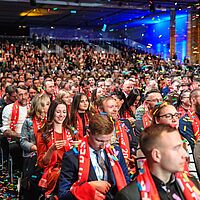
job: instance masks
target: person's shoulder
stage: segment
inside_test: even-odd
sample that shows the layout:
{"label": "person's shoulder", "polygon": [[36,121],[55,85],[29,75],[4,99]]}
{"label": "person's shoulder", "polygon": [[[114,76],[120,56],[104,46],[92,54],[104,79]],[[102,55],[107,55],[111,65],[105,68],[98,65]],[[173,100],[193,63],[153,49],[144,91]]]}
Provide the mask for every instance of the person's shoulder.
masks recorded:
{"label": "person's shoulder", "polygon": [[5,109],[8,109],[13,107],[14,103],[12,103],[7,105],[3,108]]}
{"label": "person's shoulder", "polygon": [[180,125],[184,124],[188,124],[192,123],[190,118],[187,113],[179,119],[179,123]]}
{"label": "person's shoulder", "polygon": [[76,158],[74,157],[78,158],[79,153],[77,148],[75,147],[74,147],[68,151],[65,152],[63,156],[63,158]]}
{"label": "person's shoulder", "polygon": [[131,125],[129,120],[124,118],[121,118],[119,119],[123,127],[124,124],[127,128],[131,128]]}
{"label": "person's shoulder", "polygon": [[30,123],[31,126],[33,123],[33,119],[30,117],[28,117],[24,120],[28,123]]}
{"label": "person's shoulder", "polygon": [[118,192],[115,198],[115,200],[138,200],[142,199],[140,197],[140,192],[139,192],[136,180],[135,180],[129,184],[124,188],[120,191]]}
{"label": "person's shoulder", "polygon": [[186,121],[190,121],[191,120],[187,113],[183,115],[180,119],[181,120]]}
{"label": "person's shoulder", "polygon": [[32,118],[28,117],[24,120],[24,124],[23,122],[24,125],[29,127],[33,127],[33,123]]}
{"label": "person's shoulder", "polygon": [[2,98],[4,97],[0,98],[0,106],[2,106],[2,107],[7,105],[4,98]]}

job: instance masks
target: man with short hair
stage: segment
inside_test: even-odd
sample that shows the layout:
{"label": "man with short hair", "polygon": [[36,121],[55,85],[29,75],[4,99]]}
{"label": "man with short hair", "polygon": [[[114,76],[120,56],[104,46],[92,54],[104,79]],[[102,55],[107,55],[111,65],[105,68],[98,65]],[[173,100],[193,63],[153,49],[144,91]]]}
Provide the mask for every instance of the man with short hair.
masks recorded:
{"label": "man with short hair", "polygon": [[[5,88],[5,94],[0,100],[0,127],[2,127],[2,114],[3,110],[5,107],[6,106],[10,104],[15,102],[17,97],[16,90],[17,89],[13,86],[10,85]],[[1,146],[3,150],[4,155],[2,156],[4,156],[4,160],[8,160],[9,150],[9,144],[7,140],[7,137],[4,137],[4,136],[0,134],[1,135],[0,142]]]}
{"label": "man with short hair", "polygon": [[192,90],[197,89],[200,87],[200,77],[196,76],[195,75],[192,79],[190,86],[191,91]]}
{"label": "man with short hair", "polygon": [[125,94],[126,98],[127,98],[130,93],[133,89],[133,82],[129,80],[125,80],[122,86],[122,92]]}
{"label": "man with short hair", "polygon": [[116,100],[112,97],[105,97],[101,99],[101,102],[99,102],[99,108],[100,112],[106,113],[108,116],[112,117],[114,125],[114,129],[111,143],[118,143],[122,149],[123,154],[125,158],[125,159],[130,158],[133,153],[134,155],[137,148],[137,145],[138,143],[135,136],[134,136],[132,127],[129,121],[126,119],[119,118],[119,108],[118,108]]}
{"label": "man with short hair", "polygon": [[159,90],[150,90],[150,91],[146,93],[144,103],[136,109],[135,119],[136,117],[135,126],[135,130],[137,137],[144,129],[144,128],[148,127],[151,125],[152,121],[151,111],[154,109],[157,104],[162,102],[163,100],[161,94]]}
{"label": "man with short hair", "polygon": [[12,157],[15,165],[16,165],[16,167],[20,169],[22,166],[22,153],[19,141],[21,130],[23,123],[26,118],[27,114],[27,110],[28,92],[26,86],[22,85],[24,86],[18,86],[16,92],[17,90],[17,100],[13,103],[8,105],[3,109],[2,118],[2,124],[1,131],[3,132],[4,136],[9,138],[10,142],[9,143],[9,150]]}
{"label": "man with short hair", "polygon": [[61,171],[59,185],[59,190],[58,195],[60,200],[72,200],[76,199],[99,200],[107,199],[111,200],[114,199],[115,194],[129,183],[128,169],[125,162],[122,152],[119,146],[110,146],[110,142],[113,132],[113,122],[106,116],[102,116],[97,114],[90,117],[88,136],[85,137],[78,146],[78,148],[75,147],[69,151],[64,154],[63,158]]}
{"label": "man with short hair", "polygon": [[105,82],[105,93],[107,96],[110,92],[114,92],[112,91],[113,87],[112,89],[112,83],[111,79],[106,79]]}
{"label": "man with short hair", "polygon": [[54,88],[54,82],[51,78],[47,78],[44,82],[44,90],[45,92],[49,97],[51,101],[55,100],[55,96],[54,91],[55,93]]}
{"label": "man with short hair", "polygon": [[101,87],[105,92],[105,80],[99,79],[96,83],[97,88]]}
{"label": "man with short hair", "polygon": [[183,143],[180,135],[177,129],[165,124],[155,124],[148,128],[143,131],[140,137],[140,146],[142,151],[146,157],[146,160],[135,181],[130,184],[119,192],[116,196],[115,200],[144,200],[142,199],[155,200],[160,199],[165,200],[170,199],[189,200],[191,199],[198,200],[200,195],[199,187],[199,183],[194,179],[192,177],[188,177],[186,173],[183,172],[186,161],[187,155],[186,151],[183,147]]}
{"label": "man with short hair", "polygon": [[191,109],[180,119],[179,126],[179,130],[182,136],[188,140],[193,151],[195,142],[196,141],[200,138],[200,131],[199,133],[200,127],[200,88],[199,88],[192,91],[191,91],[190,95]]}

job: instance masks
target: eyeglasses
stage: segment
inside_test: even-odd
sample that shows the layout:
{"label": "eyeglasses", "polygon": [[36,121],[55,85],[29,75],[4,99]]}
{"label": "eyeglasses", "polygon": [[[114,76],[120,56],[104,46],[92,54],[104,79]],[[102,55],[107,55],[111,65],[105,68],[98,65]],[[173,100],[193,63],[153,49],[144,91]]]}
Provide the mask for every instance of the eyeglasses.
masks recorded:
{"label": "eyeglasses", "polygon": [[164,117],[170,120],[174,118],[179,119],[181,117],[181,113],[176,113],[174,114],[168,113],[160,116],[158,116],[159,118]]}

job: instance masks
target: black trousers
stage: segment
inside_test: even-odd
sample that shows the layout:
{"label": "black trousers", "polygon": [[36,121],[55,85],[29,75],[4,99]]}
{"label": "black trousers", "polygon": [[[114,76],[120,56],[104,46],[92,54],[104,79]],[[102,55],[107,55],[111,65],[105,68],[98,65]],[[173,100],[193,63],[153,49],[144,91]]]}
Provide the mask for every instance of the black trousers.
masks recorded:
{"label": "black trousers", "polygon": [[20,146],[19,141],[15,141],[17,142],[13,142],[9,143],[9,152],[12,158],[13,162],[13,167],[14,171],[16,169],[20,171],[22,171],[23,162],[22,151],[21,147]]}
{"label": "black trousers", "polygon": [[25,200],[37,200],[42,193],[43,193],[42,188],[39,187],[38,184],[42,174],[42,169],[41,169],[36,165],[37,161],[37,157],[36,155],[32,157],[26,157],[24,158],[23,167],[23,174],[21,183],[20,194],[20,199]]}

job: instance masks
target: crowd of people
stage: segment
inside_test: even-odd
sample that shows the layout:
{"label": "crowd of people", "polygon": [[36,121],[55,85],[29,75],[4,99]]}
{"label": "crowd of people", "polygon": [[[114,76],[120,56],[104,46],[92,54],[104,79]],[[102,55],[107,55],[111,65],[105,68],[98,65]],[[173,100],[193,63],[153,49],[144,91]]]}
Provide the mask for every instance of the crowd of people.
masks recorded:
{"label": "crowd of people", "polygon": [[188,63],[182,63],[174,59],[165,60],[159,56],[152,55],[126,46],[121,44],[120,54],[115,54],[95,51],[92,46],[80,41],[64,44],[65,52],[62,57],[53,53],[49,54],[44,52],[32,42],[16,42],[2,41],[0,45],[1,85],[0,113],[1,135],[0,142],[5,163],[12,157],[13,163],[13,168],[22,172],[21,190],[19,198],[23,200],[50,199],[109,200],[156,199],[199,200],[200,196],[199,186],[200,170],[200,87],[199,66],[193,66]]}

